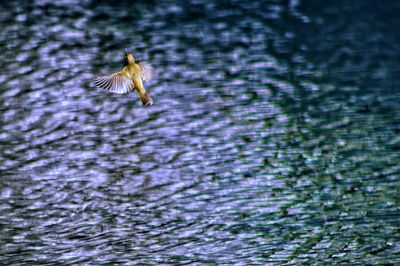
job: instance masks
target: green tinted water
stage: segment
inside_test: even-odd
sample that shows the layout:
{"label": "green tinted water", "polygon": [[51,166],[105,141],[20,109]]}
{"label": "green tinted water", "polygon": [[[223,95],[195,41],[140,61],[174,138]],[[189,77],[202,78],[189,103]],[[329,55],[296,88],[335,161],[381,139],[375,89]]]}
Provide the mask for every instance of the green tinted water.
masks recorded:
{"label": "green tinted water", "polygon": [[[84,264],[95,265],[111,263],[170,265],[190,264],[235,265],[363,264],[400,263],[399,158],[400,145],[399,78],[399,4],[389,1],[377,5],[364,1],[311,4],[300,1],[176,1],[121,3],[101,1],[29,1],[0,6],[0,252],[0,258],[3,264]],[[146,85],[155,102],[150,108],[143,108],[136,95],[113,95],[89,86],[93,77],[114,72],[121,68],[123,48],[131,48],[138,56],[152,63],[156,70],[156,78]]]}

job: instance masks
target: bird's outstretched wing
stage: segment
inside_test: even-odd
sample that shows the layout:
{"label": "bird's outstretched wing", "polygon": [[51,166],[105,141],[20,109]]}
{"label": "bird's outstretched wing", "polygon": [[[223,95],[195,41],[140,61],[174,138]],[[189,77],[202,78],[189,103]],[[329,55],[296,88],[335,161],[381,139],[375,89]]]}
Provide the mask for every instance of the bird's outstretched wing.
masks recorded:
{"label": "bird's outstretched wing", "polygon": [[94,85],[102,89],[104,89],[110,91],[114,93],[123,94],[125,94],[133,90],[134,86],[134,85],[132,81],[128,76],[127,78],[126,74],[122,71],[115,73],[108,76],[104,76],[95,78],[93,82]]}
{"label": "bird's outstretched wing", "polygon": [[146,81],[148,81],[152,79],[153,78],[154,70],[151,64],[147,62],[143,61],[142,61],[138,63],[140,67],[142,72],[141,74],[141,78]]}

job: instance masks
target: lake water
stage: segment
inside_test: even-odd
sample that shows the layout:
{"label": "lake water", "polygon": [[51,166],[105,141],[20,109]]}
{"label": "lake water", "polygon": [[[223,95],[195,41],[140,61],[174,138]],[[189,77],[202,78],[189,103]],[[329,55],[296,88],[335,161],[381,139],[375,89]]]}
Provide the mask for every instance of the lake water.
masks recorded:
{"label": "lake water", "polygon": [[[136,1],[129,4],[116,1],[51,1],[34,0],[3,3],[0,8],[0,263],[4,265],[185,265],[267,265],[400,264],[400,15],[400,1],[346,1]],[[95,76],[113,73],[121,69],[123,48],[130,48],[136,56],[150,62],[156,70],[155,79],[145,85],[154,100],[154,106],[143,108],[136,94],[115,95],[89,85]]]}

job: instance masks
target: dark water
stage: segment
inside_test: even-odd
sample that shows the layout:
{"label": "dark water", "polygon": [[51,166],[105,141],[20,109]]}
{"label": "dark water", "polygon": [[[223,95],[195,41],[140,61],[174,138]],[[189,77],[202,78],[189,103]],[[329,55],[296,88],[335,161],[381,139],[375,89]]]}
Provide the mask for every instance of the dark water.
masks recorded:
{"label": "dark water", "polygon": [[[400,263],[400,15],[400,3],[395,1],[193,1],[138,1],[122,4],[117,1],[37,1],[2,3],[0,10],[0,264],[5,265],[98,265],[118,263],[132,265],[232,265],[367,264]],[[114,72],[121,68],[123,49],[128,47],[155,66],[156,78],[146,85],[156,104],[144,109],[136,95],[113,95],[90,86],[93,77]]]}

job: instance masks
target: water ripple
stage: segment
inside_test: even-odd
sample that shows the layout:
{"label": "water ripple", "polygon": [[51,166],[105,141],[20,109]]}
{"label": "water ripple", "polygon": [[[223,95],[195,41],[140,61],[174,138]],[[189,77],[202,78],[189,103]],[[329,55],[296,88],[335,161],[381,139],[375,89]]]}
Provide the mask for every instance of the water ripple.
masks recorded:
{"label": "water ripple", "polygon": [[[0,260],[6,264],[149,264],[153,265],[214,264],[257,265],[330,264],[371,264],[399,263],[398,201],[399,99],[397,64],[399,56],[395,47],[400,35],[392,31],[397,25],[398,4],[389,3],[373,6],[366,2],[331,4],[268,1],[254,2],[166,1],[162,3],[145,2],[126,5],[101,1],[37,1],[29,3],[8,3],[0,8],[0,69],[0,231]],[[89,84],[94,76],[112,73],[120,68],[123,48],[132,48],[134,53],[155,65],[156,78],[146,85],[156,104],[144,109],[135,94],[121,96],[100,91]]]}

